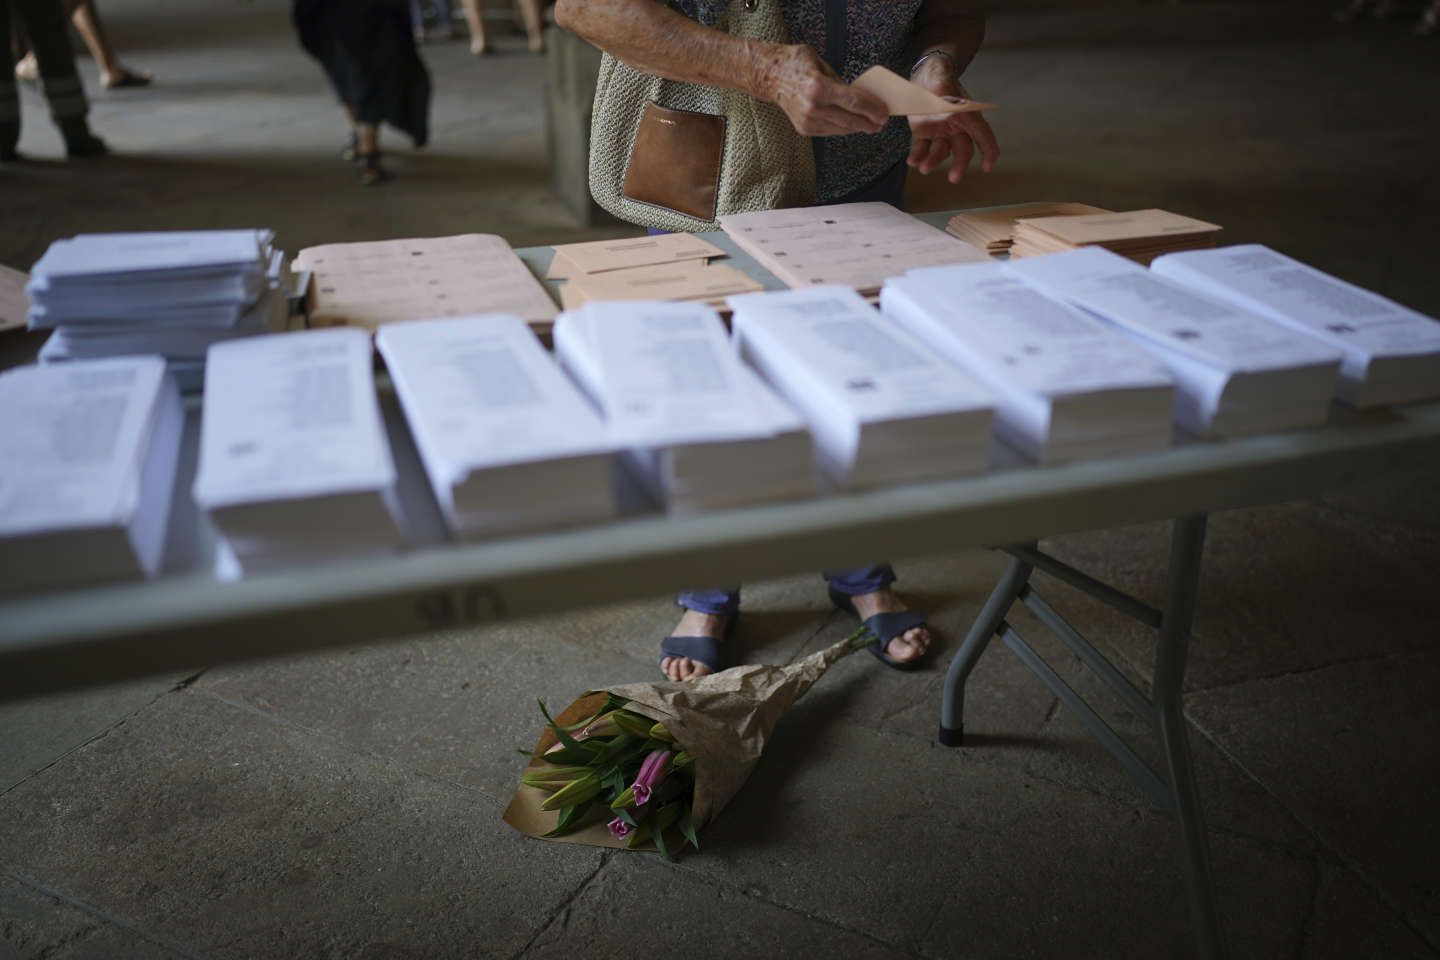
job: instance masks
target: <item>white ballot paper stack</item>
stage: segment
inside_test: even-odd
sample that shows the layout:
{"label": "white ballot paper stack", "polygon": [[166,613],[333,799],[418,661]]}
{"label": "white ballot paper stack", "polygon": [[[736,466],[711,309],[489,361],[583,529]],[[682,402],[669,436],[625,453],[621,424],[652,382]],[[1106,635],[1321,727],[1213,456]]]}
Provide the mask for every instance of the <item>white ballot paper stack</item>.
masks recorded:
{"label": "white ballot paper stack", "polygon": [[1152,262],[1151,271],[1316,337],[1343,351],[1337,396],[1356,407],[1404,403],[1440,395],[1440,322],[1374,293],[1348,283],[1261,245],[1242,245],[1218,249],[1165,255]]}
{"label": "white ballot paper stack", "polygon": [[676,512],[811,495],[816,490],[811,440],[799,416],[775,396],[737,357],[716,311],[702,304],[633,301],[593,303],[578,311],[562,313],[555,327],[556,356],[605,415],[615,442],[626,449],[625,462],[651,495]]}
{"label": "white ballot paper stack", "polygon": [[399,550],[405,523],[396,498],[396,472],[374,390],[370,338],[366,331],[337,329],[258,337],[214,346],[208,358],[195,499],[222,535],[216,573],[224,578],[294,564]]}
{"label": "white ballot paper stack", "polygon": [[1174,385],[1162,366],[1142,349],[1104,323],[1034,291],[999,262],[919,270],[887,282],[880,299],[883,313],[992,389],[997,394],[997,431],[1003,440],[1037,462],[1050,463],[1155,450],[1170,445]]}
{"label": "white ballot paper stack", "polygon": [[399,397],[433,489],[451,532],[461,536],[483,536],[604,520],[617,512],[611,474],[616,450],[601,419],[545,351],[524,320],[513,314],[388,324],[377,333],[377,342]]}
{"label": "white ballot paper stack", "polygon": [[1314,426],[1326,420],[1342,357],[1339,350],[1259,315],[1178,284],[1107,250],[1092,247],[1072,252],[1011,262],[1005,268],[1052,297],[1067,301],[1115,325],[1157,357],[1169,369],[1177,384],[1176,419],[1181,426],[1200,435],[1233,435]]}
{"label": "white ballot paper stack", "polygon": [[782,209],[722,216],[719,223],[738,246],[792,288],[836,284],[850,287],[865,295],[876,295],[887,278],[921,267],[988,260],[983,251],[882,202]]}
{"label": "white ballot paper stack", "polygon": [[12,369],[0,375],[0,405],[6,424],[0,435],[0,570],[0,592],[21,591],[156,575],[161,566],[184,418],[178,391],[159,357],[136,357]]}
{"label": "white ballot paper stack", "polygon": [[817,456],[829,480],[838,487],[866,487],[978,472],[986,468],[994,402],[991,393],[892,323],[885,322],[852,288],[833,286],[794,291],[753,294],[730,298],[733,336],[742,357],[807,420],[815,440]]}
{"label": "white ballot paper stack", "polygon": [[215,231],[88,234],[55,242],[35,265],[29,285],[31,329],[55,329],[41,350],[41,361],[53,362],[139,354],[158,354],[170,361],[170,371],[186,389],[200,386],[205,354],[210,344],[284,329],[288,314],[286,285],[288,273],[283,253],[273,247],[273,234],[264,230]]}

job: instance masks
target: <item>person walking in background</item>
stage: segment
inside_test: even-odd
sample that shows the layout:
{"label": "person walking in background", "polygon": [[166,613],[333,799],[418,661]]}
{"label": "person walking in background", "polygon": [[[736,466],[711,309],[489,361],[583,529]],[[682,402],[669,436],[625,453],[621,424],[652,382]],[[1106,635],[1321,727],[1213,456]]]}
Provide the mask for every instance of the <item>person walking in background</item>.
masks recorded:
{"label": "person walking in background", "polygon": [[0,162],[16,161],[20,127],[20,99],[14,72],[15,47],[12,43],[15,28],[21,24],[35,53],[40,80],[54,120],[63,137],[67,156],[73,158],[102,155],[108,152],[105,143],[91,132],[88,122],[88,105],[66,31],[64,10],[58,0],[0,0],[0,71]]}
{"label": "person walking in background", "polygon": [[[543,0],[514,0],[519,8],[528,40],[529,51],[533,53],[541,53],[545,50],[542,12]],[[478,55],[486,54],[492,51],[486,36],[484,21],[485,0],[462,0],[471,37],[471,53]]]}
{"label": "person walking in background", "polygon": [[359,164],[361,184],[371,186],[391,178],[382,163],[378,128],[386,122],[409,135],[418,149],[427,143],[431,79],[416,49],[407,0],[293,0],[292,17],[303,48],[323,66],[350,123],[351,135],[343,155]]}
{"label": "person walking in background", "polygon": [[[431,0],[430,6],[433,11],[436,26],[447,39],[458,39],[461,31],[453,18],[449,0]],[[420,0],[410,0],[410,6],[412,25],[416,42],[423,45],[428,39],[428,30],[424,3]]]}
{"label": "person walking in background", "polygon": [[[94,0],[64,0],[66,12],[99,68],[101,85],[106,89],[146,86],[152,82],[151,73],[126,67],[119,59],[106,33]],[[15,69],[15,76],[22,81],[35,83],[40,72],[33,49],[18,60]]]}

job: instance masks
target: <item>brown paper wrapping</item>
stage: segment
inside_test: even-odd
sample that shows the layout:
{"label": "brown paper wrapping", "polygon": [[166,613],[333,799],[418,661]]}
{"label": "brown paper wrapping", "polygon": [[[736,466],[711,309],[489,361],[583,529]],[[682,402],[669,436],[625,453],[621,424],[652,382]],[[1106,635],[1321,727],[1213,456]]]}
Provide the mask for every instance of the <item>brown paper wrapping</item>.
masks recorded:
{"label": "brown paper wrapping", "polygon": [[[554,718],[560,725],[574,724],[597,713],[607,692],[632,701],[626,708],[666,724],[678,743],[695,757],[696,782],[691,814],[698,829],[717,816],[744,784],[762,754],[769,738],[784,713],[836,662],[854,650],[849,640],[845,640],[786,666],[750,665],[731,668],[694,680],[625,684],[587,693]],[[558,820],[559,812],[539,809],[548,793],[522,784],[518,787],[502,819],[519,832],[537,838],[623,849],[627,844],[610,836],[605,816],[561,837],[546,837]],[[540,754],[557,742],[553,732],[547,725],[533,753]]]}

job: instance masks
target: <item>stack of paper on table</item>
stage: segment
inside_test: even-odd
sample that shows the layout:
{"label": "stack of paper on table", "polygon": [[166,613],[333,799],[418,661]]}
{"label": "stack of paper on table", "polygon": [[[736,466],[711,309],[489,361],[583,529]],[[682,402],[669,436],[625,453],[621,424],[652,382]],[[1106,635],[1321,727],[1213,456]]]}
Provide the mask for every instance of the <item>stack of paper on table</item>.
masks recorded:
{"label": "stack of paper on table", "polygon": [[157,575],[161,567],[184,418],[178,390],[159,357],[132,357],[50,366],[21,367],[0,374],[0,406],[7,424],[0,432],[0,570],[0,592],[20,591]]}
{"label": "stack of paper on table", "polygon": [[886,279],[919,267],[985,261],[984,252],[885,203],[858,203],[767,211],[721,216],[720,224],[737,245],[792,288],[826,285],[845,285],[867,296],[877,294]]}
{"label": "stack of paper on table", "polygon": [[158,354],[170,361],[170,371],[185,389],[197,388],[202,377],[205,352],[210,344],[284,329],[288,315],[284,254],[273,247],[272,233],[261,230],[88,234],[55,242],[35,265],[28,288],[31,301],[29,320],[31,329],[55,329],[39,354],[45,363],[124,355]]}
{"label": "stack of paper on table", "polygon": [[25,290],[29,277],[25,273],[0,265],[0,332],[22,328],[26,325],[29,306],[29,300]]}
{"label": "stack of paper on table", "polygon": [[1037,462],[1051,463],[1156,450],[1170,445],[1174,387],[1163,367],[1141,348],[1102,322],[1039,294],[998,263],[923,269],[889,281],[880,295],[883,313],[996,392],[998,433],[1006,442]]}
{"label": "stack of paper on table", "polygon": [[1313,426],[1325,421],[1341,363],[1341,350],[1247,310],[1192,290],[1104,249],[1089,248],[1068,253],[1008,263],[1005,268],[1052,297],[1067,301],[1115,325],[1158,358],[1169,369],[1177,384],[1177,422],[1198,434],[1231,435]]}
{"label": "stack of paper on table", "polygon": [[290,333],[218,344],[209,353],[194,500],[212,519],[222,538],[217,574],[228,576],[320,560],[338,559],[400,549],[405,522],[396,498],[396,473],[374,389],[370,335],[365,331],[341,329]]}
{"label": "stack of paper on table", "polygon": [[1010,251],[1014,242],[1012,232],[1017,219],[1104,214],[1110,211],[1083,203],[1063,202],[1035,202],[961,212],[951,217],[947,224],[947,231],[959,239],[983,250],[992,257]]}
{"label": "stack of paper on table", "polygon": [[1145,265],[1161,254],[1213,246],[1215,235],[1221,230],[1220,226],[1158,209],[1095,214],[1080,216],[1052,216],[1017,219],[1013,229],[1012,257],[1020,258],[1068,251],[1089,246],[1103,247]]}
{"label": "stack of paper on table", "polygon": [[626,449],[625,462],[648,492],[673,512],[812,495],[816,485],[810,437],[798,415],[775,396],[737,357],[716,311],[702,305],[685,303],[618,302],[589,304],[580,311],[562,313],[555,327],[556,356],[603,413],[616,443]]}
{"label": "stack of paper on table", "polygon": [[617,513],[611,473],[616,447],[609,441],[606,426],[520,318],[510,314],[415,322],[384,326],[376,337],[433,489],[452,534],[478,536],[597,521]]}
{"label": "stack of paper on table", "polygon": [[655,300],[689,300],[722,307],[726,296],[762,289],[761,284],[728,264],[709,264],[711,258],[725,256],[724,251],[703,238],[681,233],[557,246],[546,279],[565,281],[560,290],[561,304],[570,311],[593,301],[650,299]]}
{"label": "stack of paper on table", "polygon": [[1260,245],[1246,245],[1169,255],[1154,261],[1151,271],[1311,335],[1343,351],[1338,392],[1340,398],[1357,407],[1404,403],[1440,395],[1440,323],[1386,298],[1343,281]]}
{"label": "stack of paper on table", "polygon": [[548,333],[557,309],[542,285],[500,236],[480,234],[456,236],[323,245],[304,249],[296,256],[295,267],[312,272],[310,315],[311,326],[354,326],[374,331],[387,322],[465,316],[491,312],[517,313],[539,333]]}
{"label": "stack of paper on table", "polygon": [[987,467],[994,395],[895,325],[886,322],[851,288],[832,286],[740,296],[731,300],[733,337],[743,359],[806,418],[814,437],[817,457],[829,480],[838,487],[868,487],[977,472]]}

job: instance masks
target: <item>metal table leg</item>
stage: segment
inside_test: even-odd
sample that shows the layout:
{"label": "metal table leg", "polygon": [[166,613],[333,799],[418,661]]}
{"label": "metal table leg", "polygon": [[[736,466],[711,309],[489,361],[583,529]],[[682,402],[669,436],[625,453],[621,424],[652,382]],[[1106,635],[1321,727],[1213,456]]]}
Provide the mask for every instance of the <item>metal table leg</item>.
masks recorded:
{"label": "metal table leg", "polygon": [[[1202,558],[1206,519],[1205,515],[1178,517],[1173,526],[1164,608],[1161,612],[1040,552],[1033,543],[1004,548],[1013,556],[948,669],[942,701],[939,743],[957,747],[963,740],[964,686],[992,636],[1000,635],[1027,667],[1049,687],[1119,761],[1157,805],[1176,816],[1188,902],[1198,955],[1207,960],[1224,957],[1205,832],[1183,715],[1183,683]],[[1105,657],[1035,593],[1028,580],[1037,567],[1160,631],[1150,700],[1137,691]],[[1027,644],[1004,618],[1018,599],[1030,607],[1041,621],[1079,655],[1158,735],[1164,758],[1164,776],[1158,774]]]}

